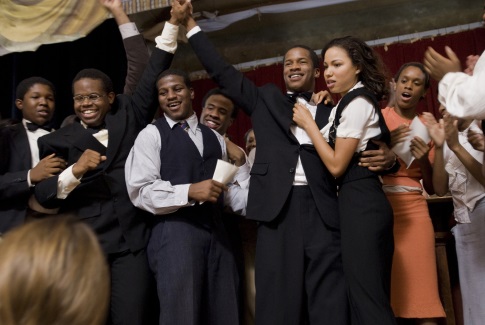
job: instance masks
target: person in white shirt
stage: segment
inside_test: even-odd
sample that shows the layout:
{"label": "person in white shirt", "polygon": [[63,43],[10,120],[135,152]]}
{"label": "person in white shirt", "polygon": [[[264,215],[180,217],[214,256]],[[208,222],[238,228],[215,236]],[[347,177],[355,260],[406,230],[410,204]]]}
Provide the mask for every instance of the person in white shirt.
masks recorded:
{"label": "person in white shirt", "polygon": [[453,198],[454,216],[457,223],[452,230],[456,243],[456,251],[458,260],[459,276],[463,307],[464,324],[481,324],[485,318],[485,284],[483,280],[485,273],[485,266],[483,262],[483,257],[485,253],[485,178],[481,172],[482,166],[481,162],[483,153],[474,149],[468,140],[468,131],[483,134],[476,120],[455,118],[443,109],[443,121],[437,122],[432,114],[424,113],[428,129],[436,147],[433,169],[433,183],[436,194],[440,196],[446,195],[450,191]]}
{"label": "person in white shirt", "polygon": [[[439,82],[439,91],[438,99],[451,115],[461,118],[485,119],[485,51],[477,61],[473,70],[473,74],[469,74],[461,71],[460,61],[456,55],[450,47],[445,46],[446,57],[436,52],[433,48],[429,47],[424,56],[424,63],[427,70],[433,78]],[[485,23],[485,11],[484,9],[482,18]]]}

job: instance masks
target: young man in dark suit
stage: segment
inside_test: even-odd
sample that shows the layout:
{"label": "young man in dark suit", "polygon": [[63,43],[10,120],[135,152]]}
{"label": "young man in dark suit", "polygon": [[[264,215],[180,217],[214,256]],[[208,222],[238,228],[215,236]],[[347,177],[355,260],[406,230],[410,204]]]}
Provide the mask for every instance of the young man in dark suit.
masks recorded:
{"label": "young man in dark suit", "polygon": [[77,121],[39,140],[39,150],[42,157],[54,153],[66,159],[69,167],[61,174],[43,181],[36,186],[35,194],[40,203],[47,207],[59,207],[59,212],[73,214],[82,219],[94,229],[107,256],[111,274],[111,305],[108,323],[117,324],[150,324],[158,313],[151,294],[154,288],[152,275],[149,269],[146,254],[146,247],[149,234],[147,214],[136,208],[131,204],[126,188],[124,170],[126,159],[138,133],[142,129],[151,121],[158,106],[156,84],[157,76],[170,66],[173,56],[166,48],[163,41],[166,36],[162,33],[152,54],[149,63],[132,95],[114,95],[111,79],[101,71],[94,69],[84,69],[74,78],[73,85],[74,110],[77,116]]}
{"label": "young man in dark suit", "polygon": [[179,20],[187,27],[189,42],[211,76],[251,118],[258,144],[255,162],[252,167],[247,212],[247,217],[259,221],[256,257],[256,324],[349,324],[348,307],[345,283],[341,260],[339,221],[335,180],[322,163],[306,133],[292,122],[292,110],[295,100],[303,102],[312,113],[318,125],[322,127],[328,123],[330,107],[312,103],[305,93],[314,91],[316,78],[320,76],[318,58],[313,51],[304,46],[296,46],[285,53],[283,74],[289,95],[284,95],[273,83],[258,88],[240,72],[224,60],[190,16],[190,3],[181,4],[174,0],[172,11],[186,11],[189,17]]}
{"label": "young man in dark suit", "polygon": [[33,77],[22,80],[17,87],[15,104],[22,113],[23,118],[21,123],[6,126],[1,128],[1,134],[0,151],[8,154],[2,157],[2,161],[0,172],[0,233],[4,233],[14,227],[23,223],[29,217],[34,217],[38,214],[49,211],[36,204],[33,194],[34,186],[41,181],[62,171],[66,166],[66,162],[61,158],[53,154],[39,160],[37,138],[49,134],[52,129],[49,125],[55,109],[55,94],[54,85],[49,81],[40,77]]}

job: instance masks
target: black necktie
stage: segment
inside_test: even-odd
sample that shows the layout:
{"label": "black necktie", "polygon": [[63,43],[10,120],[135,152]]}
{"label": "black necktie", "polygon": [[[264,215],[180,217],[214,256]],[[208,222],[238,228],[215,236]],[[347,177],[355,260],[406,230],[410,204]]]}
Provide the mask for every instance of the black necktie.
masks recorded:
{"label": "black necktie", "polygon": [[304,99],[308,102],[310,102],[313,94],[312,92],[295,92],[293,93],[288,93],[286,94],[289,99],[294,103],[295,103],[297,98],[300,97]]}
{"label": "black necktie", "polygon": [[49,132],[53,129],[48,125],[41,125],[43,126],[30,122],[26,122],[26,126],[29,131],[34,132],[40,128]]}

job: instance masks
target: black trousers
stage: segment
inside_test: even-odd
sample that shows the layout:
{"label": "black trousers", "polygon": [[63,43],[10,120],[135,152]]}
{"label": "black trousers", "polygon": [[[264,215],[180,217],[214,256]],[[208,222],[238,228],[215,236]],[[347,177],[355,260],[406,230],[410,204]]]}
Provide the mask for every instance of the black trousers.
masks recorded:
{"label": "black trousers", "polygon": [[[330,229],[323,223],[315,204],[315,200],[308,186],[294,186],[288,200],[279,216],[273,221],[269,223],[260,223],[258,230],[255,273],[256,281],[256,325],[263,325],[338,324],[343,325],[348,324],[348,302],[341,258],[340,237],[340,232],[334,229]],[[337,205],[334,210],[328,213],[337,213]]]}
{"label": "black trousers", "polygon": [[120,325],[150,325],[157,324],[158,310],[158,304],[155,286],[155,280],[148,266],[146,250],[143,249],[134,253],[127,251],[120,253],[108,255],[108,263],[110,268],[111,284],[111,292],[110,309],[107,324]]}
{"label": "black trousers", "polygon": [[160,302],[159,325],[239,325],[239,281],[237,267],[221,221],[215,219],[210,216],[187,214],[183,216],[162,216],[160,222],[153,227],[148,247],[148,255],[150,266],[156,277],[158,295]]}
{"label": "black trousers", "polygon": [[345,276],[347,281],[351,310],[352,325],[380,325],[397,324],[390,304],[390,279],[394,246],[393,237],[393,216],[392,209],[382,189],[380,181],[377,177],[371,177],[348,182],[342,185],[338,196],[341,223],[342,245],[342,256]]}

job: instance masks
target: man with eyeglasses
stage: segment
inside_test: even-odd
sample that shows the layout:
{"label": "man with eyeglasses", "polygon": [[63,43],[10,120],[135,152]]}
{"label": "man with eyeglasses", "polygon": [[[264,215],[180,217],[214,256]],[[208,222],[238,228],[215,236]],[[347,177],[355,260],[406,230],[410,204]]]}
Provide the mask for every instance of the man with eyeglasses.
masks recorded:
{"label": "man with eyeglasses", "polygon": [[68,166],[65,171],[38,184],[35,190],[35,194],[39,202],[46,207],[60,207],[59,213],[75,214],[93,228],[107,257],[111,275],[111,300],[108,324],[142,325],[156,323],[158,313],[154,279],[148,266],[146,247],[149,234],[148,224],[151,215],[134,207],[131,202],[127,192],[124,173],[124,166],[129,152],[138,134],[152,119],[158,106],[156,84],[157,76],[170,66],[173,56],[164,45],[165,32],[156,39],[157,45],[152,54],[149,62],[133,94],[115,94],[112,81],[106,74],[96,69],[83,69],[75,76],[72,85],[76,121],[39,140],[39,149],[41,157],[53,153],[67,160]]}

